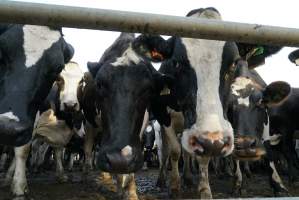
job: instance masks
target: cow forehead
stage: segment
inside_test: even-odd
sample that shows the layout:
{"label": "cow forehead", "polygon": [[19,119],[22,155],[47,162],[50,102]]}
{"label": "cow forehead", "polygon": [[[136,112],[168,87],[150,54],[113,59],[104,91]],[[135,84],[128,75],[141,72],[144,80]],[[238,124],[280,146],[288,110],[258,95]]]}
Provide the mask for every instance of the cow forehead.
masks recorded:
{"label": "cow forehead", "polygon": [[245,77],[238,77],[238,79],[237,77],[231,86],[231,88],[232,94],[233,94],[237,96],[240,96],[240,91],[245,89],[249,86],[253,85],[253,81],[249,78]]}
{"label": "cow forehead", "polygon": [[53,43],[57,42],[60,38],[61,37],[61,33],[60,32],[56,30],[51,30],[49,27],[43,26],[27,25],[23,25],[23,34],[24,40],[23,47],[26,59],[25,62],[25,66],[28,68],[36,64],[40,59],[45,51],[51,47]]}
{"label": "cow forehead", "polygon": [[116,61],[112,63],[111,64],[111,65],[116,67],[121,66],[130,66],[131,64],[135,64],[135,65],[140,63],[140,62],[144,60],[134,51],[131,44],[129,46],[123,53],[120,57],[116,58]]}

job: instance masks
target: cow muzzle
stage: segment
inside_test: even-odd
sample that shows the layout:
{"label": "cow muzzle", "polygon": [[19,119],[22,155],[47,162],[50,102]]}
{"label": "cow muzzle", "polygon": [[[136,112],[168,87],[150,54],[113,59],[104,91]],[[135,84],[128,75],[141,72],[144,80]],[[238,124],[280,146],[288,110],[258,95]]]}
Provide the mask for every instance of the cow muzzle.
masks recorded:
{"label": "cow muzzle", "polygon": [[232,151],[233,147],[233,138],[229,136],[224,136],[225,134],[224,133],[219,131],[213,132],[205,132],[200,134],[196,131],[194,129],[194,131],[188,134],[189,133],[184,133],[183,135],[182,142],[185,149],[191,153],[192,153],[199,156],[225,156],[229,155]]}
{"label": "cow muzzle", "polygon": [[260,160],[262,156],[266,154],[266,153],[265,149],[261,146],[259,146],[258,140],[257,138],[253,136],[242,135],[238,135],[236,136],[235,137],[235,142],[234,140],[235,146],[235,148],[233,153],[234,157],[239,160],[250,161]]}
{"label": "cow muzzle", "polygon": [[21,146],[28,143],[30,140],[32,136],[32,125],[31,127],[29,123],[15,121],[7,120],[0,120],[0,144],[2,145],[17,146]]}
{"label": "cow muzzle", "polygon": [[133,148],[129,145],[128,145],[117,151],[114,150],[110,151],[104,151],[100,152],[98,159],[98,164],[101,170],[112,173],[116,173],[125,174],[135,172],[140,169],[142,168],[143,162],[143,156],[140,148]]}

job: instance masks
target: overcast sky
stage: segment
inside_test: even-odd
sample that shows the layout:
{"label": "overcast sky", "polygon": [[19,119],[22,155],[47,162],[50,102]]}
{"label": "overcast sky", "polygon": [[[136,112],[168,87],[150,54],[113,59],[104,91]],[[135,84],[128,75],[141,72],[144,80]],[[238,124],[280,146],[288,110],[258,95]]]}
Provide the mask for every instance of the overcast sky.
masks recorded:
{"label": "overcast sky", "polygon": [[[295,0],[277,0],[273,1],[251,0],[244,1],[236,0],[185,0],[181,1],[173,0],[152,0],[148,1],[142,0],[20,0],[22,1],[46,3],[87,7],[130,11],[172,15],[185,16],[190,10],[205,7],[214,7],[218,9],[222,16],[223,20],[229,21],[261,24],[288,27],[299,28],[299,14],[298,10],[299,6],[299,1]],[[120,34],[116,32],[100,31],[91,30],[63,28],[66,40],[74,46],[75,50],[75,54],[73,60],[79,63],[85,71],[86,69],[86,61],[98,61],[104,51],[115,39]],[[288,61],[288,54],[295,48],[285,48],[276,55],[266,60],[266,64],[257,69],[267,83],[277,80],[283,80],[288,82],[294,87],[299,87],[299,68]]]}

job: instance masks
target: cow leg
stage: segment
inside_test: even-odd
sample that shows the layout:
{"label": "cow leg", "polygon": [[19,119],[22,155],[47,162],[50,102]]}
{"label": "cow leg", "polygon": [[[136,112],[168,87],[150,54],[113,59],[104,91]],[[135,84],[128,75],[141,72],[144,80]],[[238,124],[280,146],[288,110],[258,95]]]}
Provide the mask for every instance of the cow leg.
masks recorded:
{"label": "cow leg", "polygon": [[121,199],[130,200],[138,200],[137,189],[135,180],[134,175],[135,174],[127,174],[123,175],[117,175],[117,188],[119,195],[120,193]]}
{"label": "cow leg", "polygon": [[246,161],[244,163],[244,171],[247,177],[250,178],[252,175],[250,168],[249,163],[250,162]]}
{"label": "cow leg", "polygon": [[26,163],[30,150],[30,143],[23,146],[14,148],[15,156],[15,170],[11,186],[13,195],[16,196],[17,199],[25,199],[25,195],[28,194],[28,188],[26,176]]}
{"label": "cow leg", "polygon": [[242,194],[242,173],[240,167],[240,161],[238,160],[236,160],[236,167],[234,177],[235,178],[234,181],[233,195],[236,196],[241,196]]}
{"label": "cow leg", "polygon": [[16,165],[16,160],[14,156],[13,160],[12,160],[7,172],[5,176],[4,182],[0,185],[4,187],[9,185],[11,183],[13,175],[14,175],[14,173]]}
{"label": "cow leg", "polygon": [[[161,157],[161,162],[159,168],[159,173],[157,181],[156,186],[160,188],[165,188],[166,186],[166,175],[168,163],[169,155],[170,147],[169,149],[168,141],[166,141],[166,137],[164,132],[162,135],[161,133],[162,140]],[[160,131],[165,131],[162,127],[162,130]]]}
{"label": "cow leg", "polygon": [[210,158],[211,157],[199,157],[198,155],[197,159],[199,164],[199,178],[200,178],[198,187],[198,191],[201,199],[212,199],[212,195],[209,183],[208,173],[208,169]]}
{"label": "cow leg", "polygon": [[84,144],[85,164],[84,162],[83,172],[84,174],[88,174],[92,169],[93,171],[93,162],[92,151],[94,143],[95,135],[96,131],[95,129],[90,123],[86,122],[85,128],[86,130],[86,132]]}
{"label": "cow leg", "polygon": [[0,172],[1,172],[5,170],[5,166],[8,158],[8,154],[6,153],[2,153],[0,160]]}
{"label": "cow leg", "polygon": [[170,155],[171,167],[172,167],[170,175],[170,183],[169,192],[171,197],[178,197],[178,195],[180,192],[180,178],[179,174],[178,163],[181,153],[181,147],[179,143],[176,135],[174,130],[171,126],[169,127],[164,127],[165,129],[165,137],[168,142],[170,149]]}
{"label": "cow leg", "polygon": [[72,171],[73,169],[74,160],[76,155],[75,153],[70,153],[70,159],[68,165],[68,171]]}
{"label": "cow leg", "polygon": [[67,176],[64,172],[63,163],[62,165],[63,153],[63,149],[61,148],[54,148],[56,164],[56,177],[58,182],[63,183],[68,181],[68,177]]}
{"label": "cow leg", "polygon": [[186,186],[190,186],[193,185],[193,180],[191,172],[190,164],[190,160],[191,156],[190,155],[187,151],[183,150],[183,158],[184,162],[183,169],[183,179],[184,183]]}
{"label": "cow leg", "polygon": [[276,169],[275,165],[273,161],[270,161],[269,164],[271,170],[269,170],[270,172],[270,184],[273,189],[275,197],[276,196],[289,196],[289,193],[285,186],[284,186],[282,181]]}

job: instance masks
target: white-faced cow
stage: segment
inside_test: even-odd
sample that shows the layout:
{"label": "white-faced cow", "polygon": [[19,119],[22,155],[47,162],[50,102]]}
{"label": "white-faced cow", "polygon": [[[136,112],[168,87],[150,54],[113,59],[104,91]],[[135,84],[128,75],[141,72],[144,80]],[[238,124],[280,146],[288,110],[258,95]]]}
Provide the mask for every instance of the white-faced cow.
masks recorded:
{"label": "white-faced cow", "polygon": [[[175,77],[175,82],[170,89],[170,95],[164,95],[164,99],[167,103],[170,116],[178,116],[174,111],[180,111],[183,119],[183,133],[181,142],[184,149],[189,153],[196,156],[199,161],[200,177],[198,188],[201,198],[212,198],[208,177],[208,165],[211,156],[227,156],[233,151],[234,145],[233,129],[226,117],[226,112],[228,101],[228,95],[232,78],[227,78],[231,69],[235,64],[239,56],[236,44],[232,42],[228,42],[209,40],[186,38],[172,37],[166,41],[162,38],[158,36],[143,36],[143,40],[147,42],[152,52],[152,56],[160,60],[167,59],[163,62],[159,71],[165,74]],[[180,146],[175,136],[175,126],[176,121],[172,120],[171,123],[163,124],[169,143],[171,163],[174,168],[170,178],[170,189],[174,194],[180,190],[180,182],[178,168],[173,166],[177,165],[180,154]],[[186,15],[189,17],[218,20],[222,20],[218,10],[211,8],[201,9],[193,10]]]}
{"label": "white-faced cow", "polygon": [[283,184],[278,174],[274,164],[274,159],[271,145],[274,144],[278,138],[275,136],[270,136],[269,129],[269,125],[270,125],[268,112],[270,107],[275,107],[284,101],[289,95],[291,89],[288,83],[278,81],[267,85],[259,75],[252,69],[264,63],[266,57],[278,52],[281,48],[279,47],[272,47],[261,45],[238,44],[240,55],[244,60],[244,65],[236,65],[233,84],[231,85],[230,102],[228,113],[228,117],[232,124],[235,136],[235,144],[234,157],[236,160],[236,166],[234,192],[235,194],[240,195],[242,184],[242,174],[240,168],[240,161],[249,161],[260,160],[264,154],[268,161],[268,168],[270,184],[273,189],[275,196],[287,194],[287,190]]}
{"label": "white-faced cow", "polygon": [[[156,71],[149,61],[150,57],[145,44],[140,43],[140,40],[134,38],[134,34],[122,33],[117,39],[105,52],[101,59],[98,63],[88,63],[89,70],[93,76],[97,87],[97,104],[100,110],[103,132],[98,159],[98,165],[104,171],[115,173],[131,173],[136,171],[142,167],[143,163],[143,159],[140,138],[140,133],[142,128],[145,123],[143,123],[146,109],[152,106],[151,102],[158,97],[165,84],[171,81],[167,76],[162,75]],[[129,198],[137,198],[136,190],[129,193]],[[136,188],[134,185],[128,188]]]}

